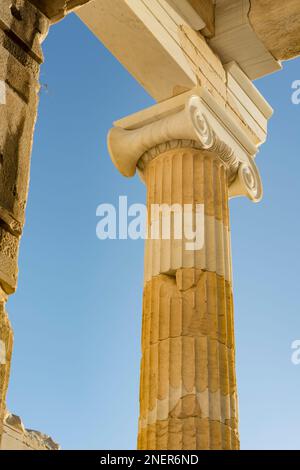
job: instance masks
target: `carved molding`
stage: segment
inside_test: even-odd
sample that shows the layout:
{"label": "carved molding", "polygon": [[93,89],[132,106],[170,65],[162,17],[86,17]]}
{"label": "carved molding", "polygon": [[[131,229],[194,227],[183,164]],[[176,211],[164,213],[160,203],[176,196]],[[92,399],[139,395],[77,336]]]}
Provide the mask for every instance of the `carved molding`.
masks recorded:
{"label": "carved molding", "polygon": [[148,118],[140,127],[136,124],[130,129],[115,127],[109,132],[108,145],[111,157],[115,165],[124,176],[130,177],[134,175],[137,167],[141,174],[145,166],[150,161],[171,148],[184,147],[201,149],[211,152],[219,157],[227,168],[229,187],[229,197],[245,196],[257,203],[262,197],[262,185],[259,173],[255,164],[254,159],[257,149],[251,142],[247,142],[241,133],[223,110],[216,105],[213,111],[212,102],[208,103],[208,95],[202,90],[197,89],[193,94],[189,93],[182,107],[177,107],[166,114],[157,113],[156,117]]}

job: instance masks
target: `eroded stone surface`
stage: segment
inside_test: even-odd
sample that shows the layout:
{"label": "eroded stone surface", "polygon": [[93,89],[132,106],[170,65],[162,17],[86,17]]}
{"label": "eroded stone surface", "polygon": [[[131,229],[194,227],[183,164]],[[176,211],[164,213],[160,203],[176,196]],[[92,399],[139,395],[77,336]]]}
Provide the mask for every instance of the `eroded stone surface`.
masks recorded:
{"label": "eroded stone surface", "polygon": [[63,18],[70,12],[76,8],[81,6],[87,3],[92,0],[31,0],[29,1],[42,11],[47,17],[51,19],[52,22],[55,22]]}
{"label": "eroded stone surface", "polygon": [[0,391],[0,424],[5,412],[5,398],[9,377],[10,364],[12,349],[12,330],[4,307],[7,296],[16,291],[18,272],[18,257],[19,243],[24,223],[29,181],[31,152],[34,126],[36,121],[39,86],[39,69],[43,59],[41,44],[47,33],[49,24],[48,19],[27,0],[2,0],[0,7],[0,80],[2,84],[1,89],[0,113],[0,262],[0,340],[5,352],[5,360],[1,362]]}
{"label": "eroded stone surface", "polygon": [[33,131],[36,118],[39,86],[38,82],[39,74],[39,66],[43,59],[41,48],[41,43],[45,36],[47,31],[48,20],[26,0],[5,0],[1,2],[0,13],[0,79],[4,85],[4,95],[3,104],[0,104],[0,207],[0,285],[8,294],[15,291],[17,282],[17,265],[18,245],[25,219],[25,211],[28,189]]}
{"label": "eroded stone surface", "polygon": [[7,412],[4,421],[2,441],[1,443],[0,450],[44,450],[48,451],[59,450],[60,446],[49,436],[37,431],[26,429],[25,428],[20,417]]}
{"label": "eroded stone surface", "polygon": [[300,55],[300,15],[299,0],[250,0],[251,6],[249,17],[250,22],[254,30],[260,39],[277,60],[288,60]]}

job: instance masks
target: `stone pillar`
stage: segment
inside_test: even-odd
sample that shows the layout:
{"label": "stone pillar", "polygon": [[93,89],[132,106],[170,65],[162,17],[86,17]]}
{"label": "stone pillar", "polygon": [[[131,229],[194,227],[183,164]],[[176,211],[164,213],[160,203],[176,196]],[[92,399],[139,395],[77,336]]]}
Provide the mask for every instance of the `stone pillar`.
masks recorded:
{"label": "stone pillar", "polygon": [[7,296],[15,292],[17,284],[19,243],[25,219],[25,210],[29,183],[30,159],[33,133],[37,112],[39,85],[39,69],[43,59],[41,44],[47,33],[49,24],[48,20],[28,0],[1,0],[0,13],[0,328],[1,361],[0,370],[0,441],[3,412],[5,408],[5,398],[9,376],[10,363],[12,348],[12,330],[5,309],[5,304]]}
{"label": "stone pillar", "polygon": [[139,449],[237,449],[239,445],[237,426],[237,405],[233,319],[228,203],[228,180],[226,167],[218,155],[191,148],[181,148],[167,151],[144,164],[144,174],[148,195],[147,200],[149,219],[153,221],[152,210],[155,204],[166,204],[170,207],[182,206],[192,208],[194,227],[196,206],[204,207],[204,216],[200,221],[204,236],[203,248],[187,250],[185,246],[188,242],[185,238],[176,240],[172,232],[169,239],[147,240],[145,267],[145,285],[144,289],[139,433],[138,444]]}
{"label": "stone pillar", "polygon": [[[124,176],[133,176],[137,169],[147,188],[148,229],[145,252],[145,278],[143,304],[142,349],[138,448],[155,450],[238,449],[239,445],[232,287],[229,217],[228,201],[230,197],[245,196],[257,203],[262,197],[262,185],[254,159],[257,149],[257,136],[243,130],[237,117],[218,103],[206,89],[198,86],[196,89],[117,122],[109,134],[108,145],[113,162]],[[242,85],[255,101],[252,106],[270,114],[270,109],[247,78]],[[266,130],[267,117],[263,123]]]}

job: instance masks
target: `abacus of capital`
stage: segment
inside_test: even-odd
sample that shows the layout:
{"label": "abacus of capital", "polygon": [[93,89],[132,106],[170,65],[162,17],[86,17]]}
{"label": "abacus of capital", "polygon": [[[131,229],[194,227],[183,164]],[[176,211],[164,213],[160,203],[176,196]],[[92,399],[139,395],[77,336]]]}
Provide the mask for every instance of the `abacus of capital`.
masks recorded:
{"label": "abacus of capital", "polygon": [[153,205],[191,206],[191,226],[196,224],[198,204],[205,208],[202,225],[204,243],[193,250],[188,249],[185,237],[148,237],[145,244],[145,257],[138,449],[239,449],[237,390],[236,378],[229,211],[228,202],[231,197],[244,196],[259,203],[263,191],[256,160],[257,152],[266,139],[268,122],[273,110],[253,85],[252,80],[281,70],[281,61],[300,55],[300,0],[274,0],[1,0],[0,9],[0,448],[16,448],[57,449],[57,444],[43,434],[26,430],[20,419],[6,411],[6,400],[13,345],[13,333],[5,307],[8,297],[15,292],[17,284],[19,242],[23,231],[30,173],[30,157],[38,104],[39,70],[43,60],[41,45],[51,25],[75,9],[78,17],[139,82],[158,104],[118,121],[107,137],[110,154],[117,169],[128,178],[137,172],[147,188],[148,224],[149,234],[157,221],[152,211]]}

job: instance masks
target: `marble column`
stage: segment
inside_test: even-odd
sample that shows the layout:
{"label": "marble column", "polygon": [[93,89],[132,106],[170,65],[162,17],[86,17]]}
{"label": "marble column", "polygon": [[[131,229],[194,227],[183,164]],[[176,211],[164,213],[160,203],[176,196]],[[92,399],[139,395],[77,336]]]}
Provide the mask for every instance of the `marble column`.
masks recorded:
{"label": "marble column", "polygon": [[140,382],[140,408],[138,448],[156,450],[239,449],[238,414],[236,377],[229,211],[228,202],[230,197],[246,196],[256,203],[262,198],[262,185],[254,159],[257,150],[218,103],[214,102],[206,90],[198,88],[192,91],[117,122],[115,128],[110,131],[108,143],[113,162],[124,176],[132,176],[137,169],[147,188],[148,229],[145,250],[145,277],[143,301],[141,377]]}
{"label": "marble column", "polygon": [[[139,433],[138,444],[139,449],[236,449],[239,445],[237,426],[237,400],[236,385],[230,248],[227,168],[217,155],[196,149],[185,147],[164,152],[145,164],[144,175],[148,193],[148,212],[151,231],[152,209],[157,203],[189,207],[196,232],[196,206],[205,208],[198,229],[201,248],[185,249],[189,242],[184,236],[180,239],[174,239],[173,232],[168,239],[146,240],[145,285],[144,289]],[[183,227],[189,213],[183,212]]]}

